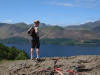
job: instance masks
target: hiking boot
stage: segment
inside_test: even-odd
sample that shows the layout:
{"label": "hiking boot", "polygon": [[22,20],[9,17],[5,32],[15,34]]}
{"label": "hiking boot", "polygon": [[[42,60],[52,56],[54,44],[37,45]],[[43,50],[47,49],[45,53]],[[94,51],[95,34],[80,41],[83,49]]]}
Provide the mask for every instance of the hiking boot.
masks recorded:
{"label": "hiking boot", "polygon": [[35,59],[38,61],[41,59],[39,57]]}
{"label": "hiking boot", "polygon": [[34,57],[32,58],[31,59],[31,60],[35,60],[35,57]]}

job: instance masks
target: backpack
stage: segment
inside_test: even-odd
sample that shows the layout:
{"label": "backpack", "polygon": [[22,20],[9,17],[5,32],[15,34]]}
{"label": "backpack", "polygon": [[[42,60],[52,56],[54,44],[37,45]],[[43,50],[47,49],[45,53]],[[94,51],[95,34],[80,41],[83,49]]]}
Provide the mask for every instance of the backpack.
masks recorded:
{"label": "backpack", "polygon": [[35,32],[35,31],[34,27],[33,27],[29,28],[29,30],[27,32],[28,35],[33,37],[36,38],[37,36]]}

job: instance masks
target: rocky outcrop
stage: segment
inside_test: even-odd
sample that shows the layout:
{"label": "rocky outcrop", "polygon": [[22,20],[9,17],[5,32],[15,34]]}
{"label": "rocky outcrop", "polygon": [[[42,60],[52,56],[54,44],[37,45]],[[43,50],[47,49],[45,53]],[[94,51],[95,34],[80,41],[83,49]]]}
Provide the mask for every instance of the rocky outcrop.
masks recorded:
{"label": "rocky outcrop", "polygon": [[[83,75],[100,75],[100,56],[92,55],[82,56],[82,55],[80,56],[64,57],[54,57],[48,58],[50,57],[45,58],[41,58],[41,59],[37,61],[35,60],[19,60],[8,63],[7,62],[0,65],[0,75],[36,75],[36,72],[40,70],[47,69],[52,69],[54,65],[54,60],[52,59],[58,59],[58,61],[56,65],[56,67],[60,68],[62,73],[64,73],[64,75],[68,75],[69,74],[65,71],[72,70],[73,70],[79,73],[87,73]],[[82,75],[84,74],[79,74]]]}

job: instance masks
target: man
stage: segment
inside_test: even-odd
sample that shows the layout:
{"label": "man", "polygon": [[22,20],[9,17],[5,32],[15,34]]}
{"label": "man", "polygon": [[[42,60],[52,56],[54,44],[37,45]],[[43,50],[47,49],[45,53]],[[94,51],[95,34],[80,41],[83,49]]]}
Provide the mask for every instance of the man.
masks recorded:
{"label": "man", "polygon": [[31,44],[32,42],[31,55],[31,59],[35,58],[34,57],[34,50],[36,47],[37,58],[35,59],[39,59],[39,50],[40,46],[39,33],[39,27],[40,23],[37,19],[35,22],[34,20],[34,27],[32,27],[28,30],[28,34],[32,37]]}

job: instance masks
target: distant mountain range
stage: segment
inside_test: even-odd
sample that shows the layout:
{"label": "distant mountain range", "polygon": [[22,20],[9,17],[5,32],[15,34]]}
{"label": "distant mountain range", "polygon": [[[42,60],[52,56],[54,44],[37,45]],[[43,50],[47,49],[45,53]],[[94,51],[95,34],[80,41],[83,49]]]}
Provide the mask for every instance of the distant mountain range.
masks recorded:
{"label": "distant mountain range", "polygon": [[87,30],[91,29],[89,30],[94,29],[100,27],[100,21],[96,21],[94,22],[90,22],[83,24],[73,26],[69,26],[66,28],[75,29],[80,29]]}
{"label": "distant mountain range", "polygon": [[[73,39],[78,40],[87,40],[98,39],[99,41],[100,37],[100,21],[97,21],[93,22],[89,22],[84,24],[76,25],[69,26],[63,27],[55,25],[55,26],[44,24],[46,23],[41,23],[40,26],[40,37],[41,39],[48,38],[52,39],[59,38]],[[0,23],[0,39],[6,39],[14,37],[29,38],[28,34],[27,36],[27,31],[30,26],[34,24],[27,25],[29,24],[23,23],[10,24],[4,23]]]}

